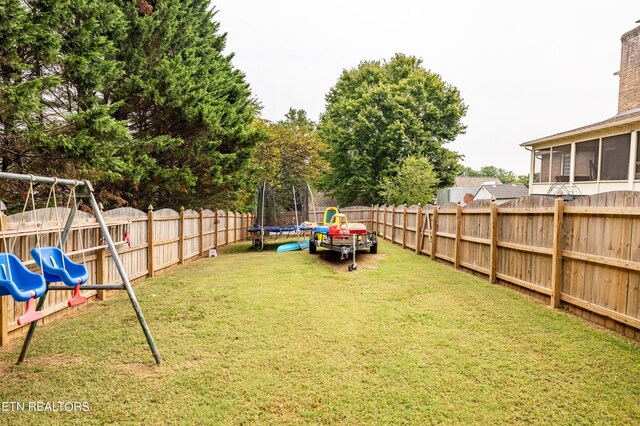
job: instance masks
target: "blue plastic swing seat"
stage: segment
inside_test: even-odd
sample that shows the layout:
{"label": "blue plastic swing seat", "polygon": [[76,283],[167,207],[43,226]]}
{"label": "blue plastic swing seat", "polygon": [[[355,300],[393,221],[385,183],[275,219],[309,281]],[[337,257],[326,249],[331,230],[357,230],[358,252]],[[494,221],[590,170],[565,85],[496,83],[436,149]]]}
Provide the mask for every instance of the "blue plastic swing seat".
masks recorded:
{"label": "blue plastic swing seat", "polygon": [[46,290],[46,283],[42,275],[33,272],[26,268],[19,258],[12,254],[6,253],[0,253],[0,296],[11,295],[13,299],[19,302],[26,302],[33,298],[38,298],[43,295]]}
{"label": "blue plastic swing seat", "polygon": [[73,262],[57,247],[43,247],[39,249],[35,248],[31,250],[31,254],[37,265],[42,265],[43,272],[45,280],[50,283],[61,282],[68,286],[73,287],[86,283],[88,279],[88,273],[87,269],[84,265]]}

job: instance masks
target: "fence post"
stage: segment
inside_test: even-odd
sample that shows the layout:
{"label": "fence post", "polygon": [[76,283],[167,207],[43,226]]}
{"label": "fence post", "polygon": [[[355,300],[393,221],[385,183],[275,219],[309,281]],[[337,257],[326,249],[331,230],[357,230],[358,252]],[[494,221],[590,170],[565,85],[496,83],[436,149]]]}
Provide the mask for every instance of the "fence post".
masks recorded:
{"label": "fence post", "polygon": [[489,283],[496,283],[497,261],[497,227],[498,223],[497,208],[497,204],[494,197],[491,202],[490,211],[490,238],[491,242],[490,247],[490,270]]}
{"label": "fence post", "polygon": [[185,226],[185,211],[183,206],[180,211],[179,218],[179,264],[184,264],[184,256]]}
{"label": "fence post", "polygon": [[386,230],[387,222],[387,213],[388,207],[385,203],[384,209],[383,216],[383,239],[387,239],[387,234]]}
{"label": "fence post", "polygon": [[214,248],[218,249],[218,221],[219,223],[218,214],[218,210],[216,207],[214,217]]}
{"label": "fence post", "polygon": [[230,213],[228,209],[226,211],[226,215],[225,234],[225,245],[228,245],[230,241],[230,235],[229,237],[230,231],[229,227],[230,223]]}
{"label": "fence post", "polygon": [[234,242],[237,242],[238,240],[237,236],[238,226],[238,213],[236,210],[234,213]]}
{"label": "fence post", "polygon": [[199,238],[198,242],[199,248],[199,256],[201,257],[203,256],[204,248],[204,218],[203,214],[204,211],[202,207],[199,210],[199,218],[198,216],[199,224]]}
{"label": "fence post", "polygon": [[456,232],[455,239],[454,264],[455,268],[458,268],[460,264],[460,259],[461,237],[462,210],[459,200],[456,207]]}
{"label": "fence post", "polygon": [[392,206],[392,217],[391,226],[392,224],[391,233],[391,237],[390,239],[393,244],[395,241],[395,214],[396,210],[395,206],[396,205]]}
{"label": "fence post", "polygon": [[431,259],[434,260],[436,259],[437,245],[437,233],[439,218],[438,219],[439,211],[439,206],[434,206],[433,211],[432,229],[431,230],[432,235],[431,254]]}
{"label": "fence post", "polygon": [[155,277],[154,252],[154,215],[153,206],[149,204],[148,211],[148,277]]}
{"label": "fence post", "polygon": [[406,203],[403,208],[403,223],[402,232],[403,230],[402,239],[402,248],[404,249],[406,246],[406,241],[407,221],[407,208]]}
{"label": "fence post", "polygon": [[558,197],[555,201],[554,218],[554,230],[552,267],[551,296],[550,304],[552,308],[558,308],[560,305],[560,298],[562,283],[562,258],[563,229],[564,201],[562,197]]}
{"label": "fence post", "polygon": [[416,254],[420,254],[422,247],[423,240],[422,227],[423,218],[422,215],[422,208],[418,207],[417,213],[416,230],[416,248],[415,250]]}
{"label": "fence post", "polygon": [[370,211],[370,216],[371,228],[369,229],[373,229],[374,227],[374,207],[372,204]]}

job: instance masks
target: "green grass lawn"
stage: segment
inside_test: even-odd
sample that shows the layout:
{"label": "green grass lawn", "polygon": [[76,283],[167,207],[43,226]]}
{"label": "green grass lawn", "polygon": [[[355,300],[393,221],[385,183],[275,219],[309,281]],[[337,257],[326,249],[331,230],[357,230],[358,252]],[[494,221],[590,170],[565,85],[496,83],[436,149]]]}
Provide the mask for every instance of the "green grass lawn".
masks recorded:
{"label": "green grass lawn", "polygon": [[363,424],[379,423],[510,424],[640,424],[640,346],[516,293],[382,242],[379,255],[361,254],[358,272],[347,272],[347,262],[301,252],[277,254],[272,251],[250,252],[248,243],[222,249],[218,258],[199,260],[136,286],[137,295],[163,358],[163,364],[156,367],[125,293],[109,301],[96,303],[79,315],[37,329],[26,364],[15,366],[22,338],[0,349],[0,400],[5,402],[56,401],[89,402],[90,411],[25,413],[0,410],[0,424],[119,423],[169,424],[238,423],[324,423]]}

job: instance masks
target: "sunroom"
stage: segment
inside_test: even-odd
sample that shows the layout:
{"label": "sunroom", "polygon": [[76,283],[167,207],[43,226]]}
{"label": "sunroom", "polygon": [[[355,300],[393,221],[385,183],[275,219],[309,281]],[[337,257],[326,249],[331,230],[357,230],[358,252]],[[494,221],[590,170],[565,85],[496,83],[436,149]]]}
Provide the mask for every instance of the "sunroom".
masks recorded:
{"label": "sunroom", "polygon": [[638,146],[640,126],[640,111],[630,111],[599,123],[522,144],[526,148],[531,151],[530,180],[529,184],[530,194],[555,194],[559,191],[566,194],[585,195],[618,190],[640,190],[640,150]]}

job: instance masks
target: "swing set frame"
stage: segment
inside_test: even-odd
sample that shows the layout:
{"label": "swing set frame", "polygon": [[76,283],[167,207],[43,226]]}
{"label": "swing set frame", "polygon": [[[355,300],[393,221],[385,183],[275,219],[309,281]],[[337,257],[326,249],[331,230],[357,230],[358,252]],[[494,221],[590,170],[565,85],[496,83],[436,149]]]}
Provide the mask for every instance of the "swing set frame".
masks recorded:
{"label": "swing set frame", "polygon": [[[124,268],[94,195],[94,190],[89,180],[84,181],[0,172],[0,180],[9,180],[48,184],[53,184],[71,187],[75,192],[76,203],[70,211],[63,231],[60,238],[60,247],[63,247],[72,228],[76,212],[82,199],[87,199],[92,209],[106,244],[122,280],[122,284],[98,284],[90,285],[84,284],[80,287],[85,290],[126,290],[141,327],[143,331],[156,363],[160,365],[161,361],[160,355],[133,290],[127,274]],[[30,323],[29,329],[23,344],[17,364],[21,364],[26,357],[38,320]],[[53,285],[47,282],[47,289],[39,299],[36,311],[42,311],[48,291],[69,290],[67,285]]]}

